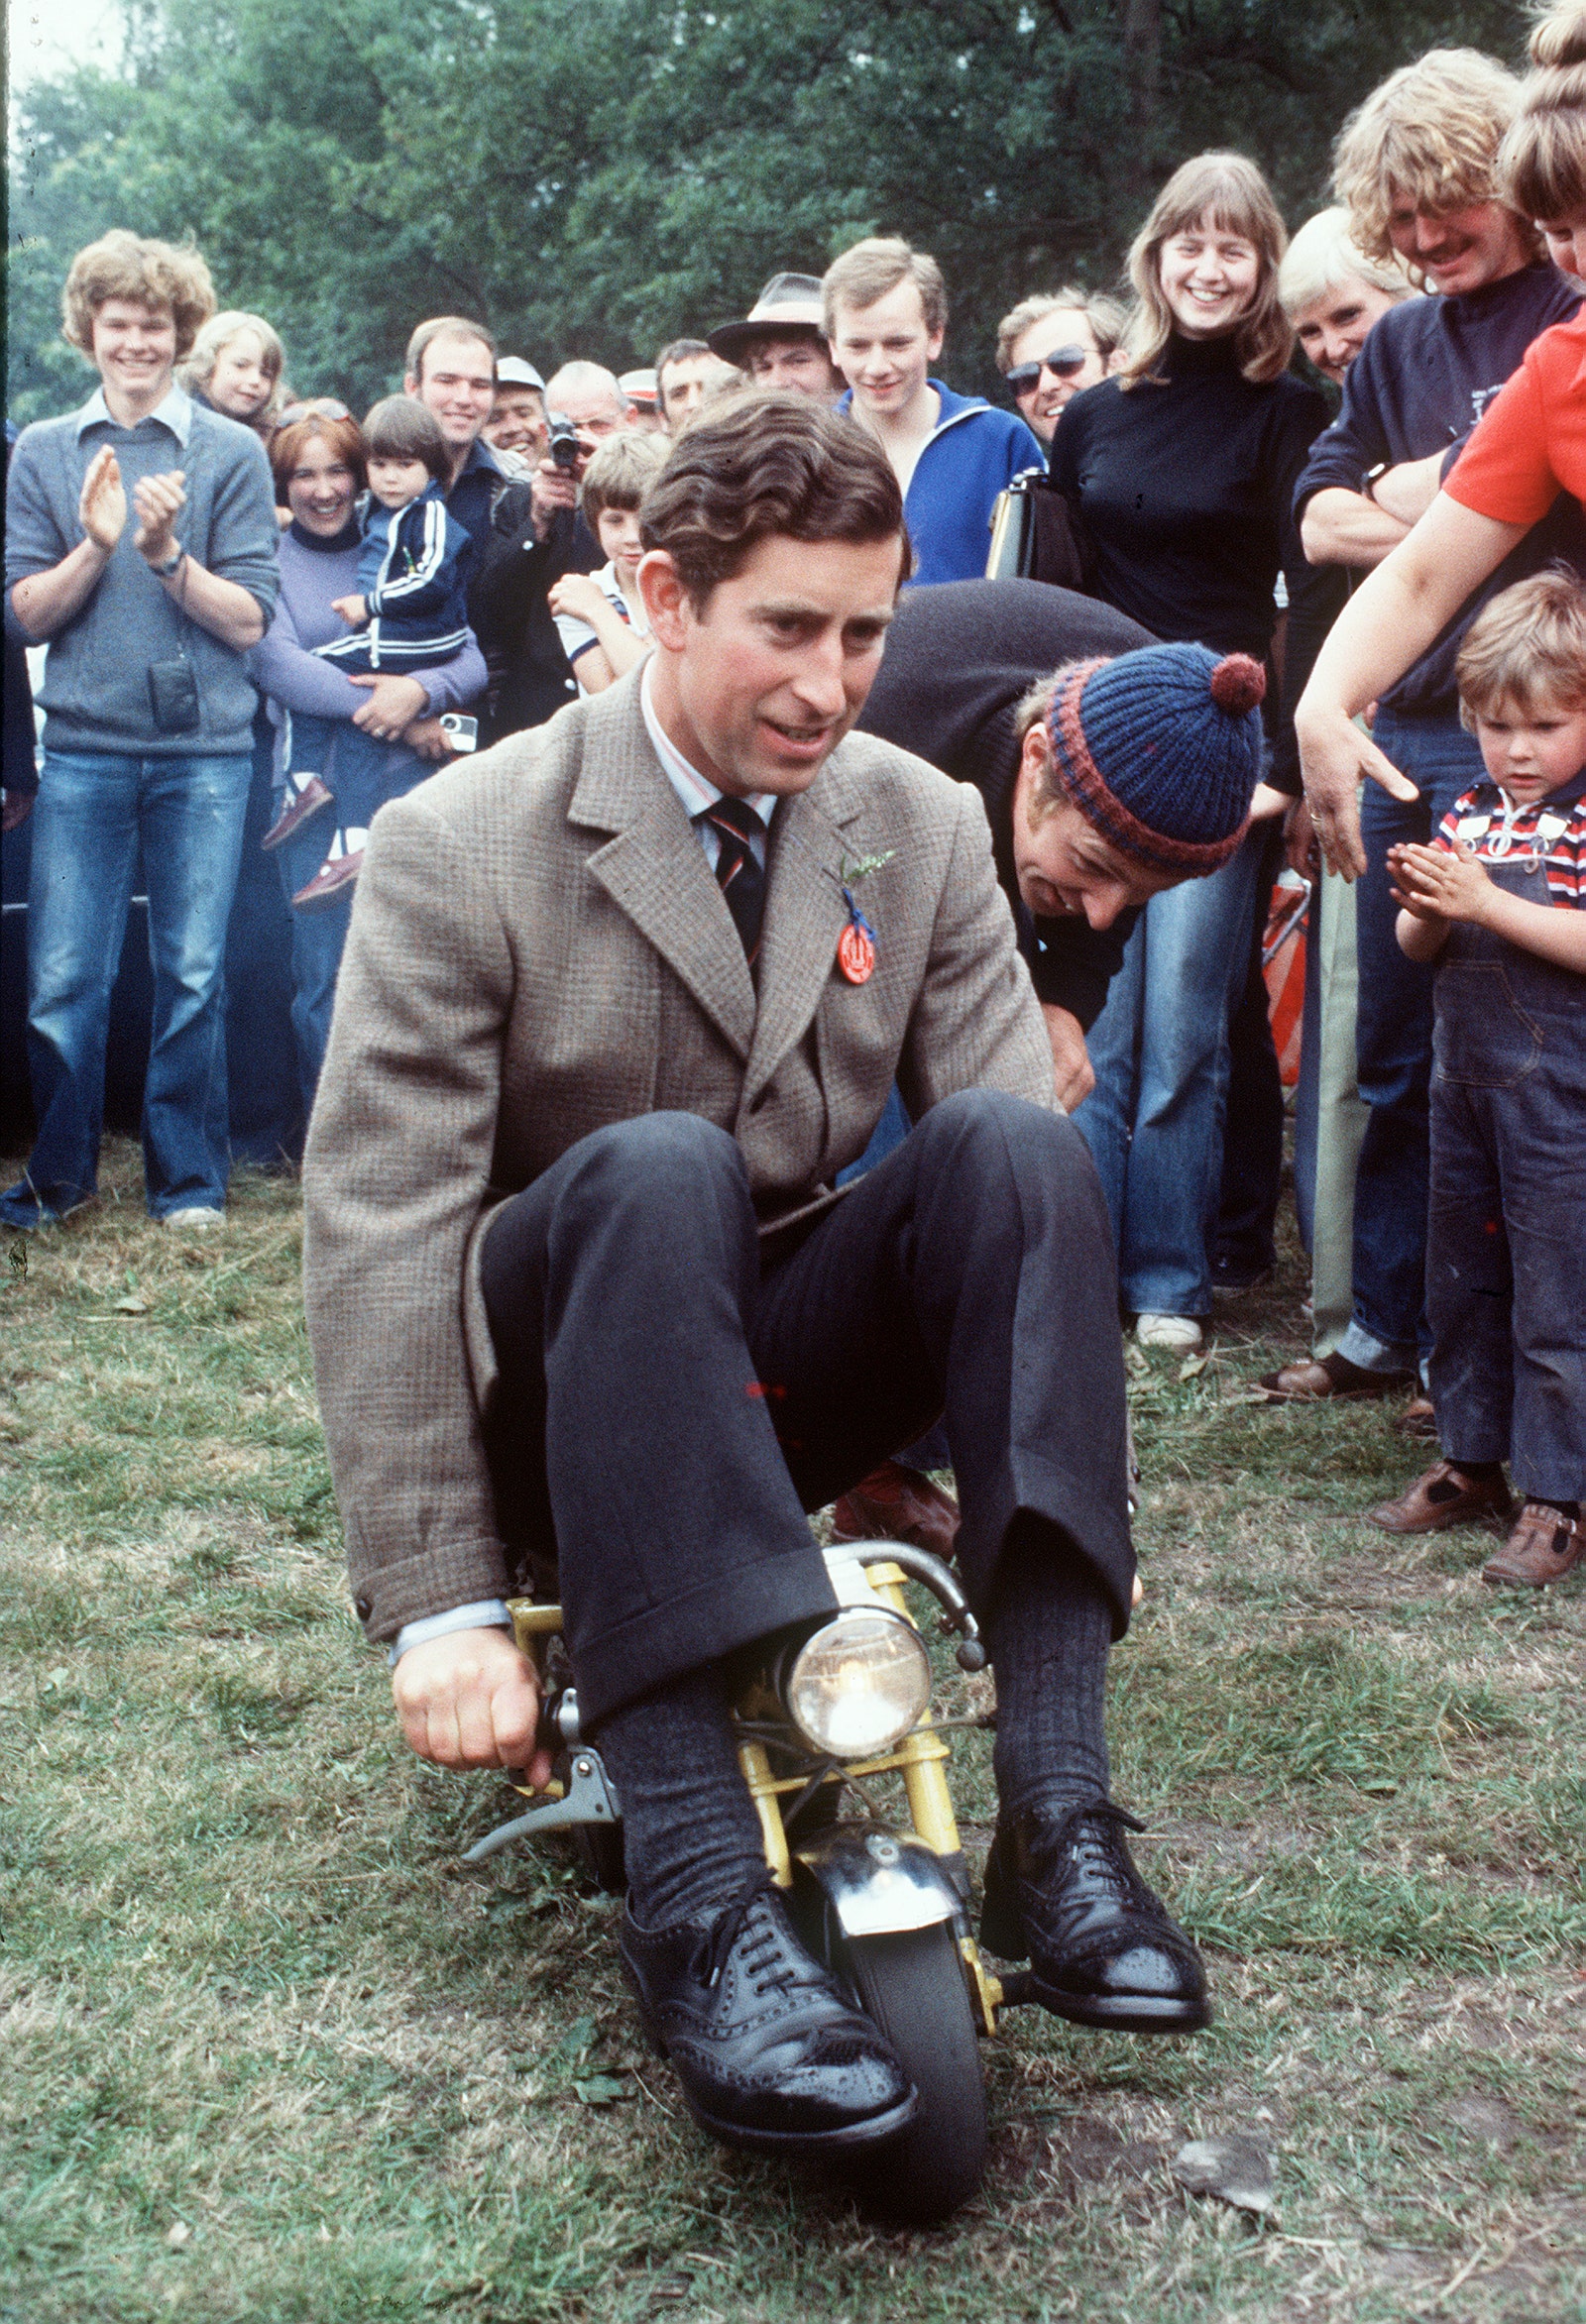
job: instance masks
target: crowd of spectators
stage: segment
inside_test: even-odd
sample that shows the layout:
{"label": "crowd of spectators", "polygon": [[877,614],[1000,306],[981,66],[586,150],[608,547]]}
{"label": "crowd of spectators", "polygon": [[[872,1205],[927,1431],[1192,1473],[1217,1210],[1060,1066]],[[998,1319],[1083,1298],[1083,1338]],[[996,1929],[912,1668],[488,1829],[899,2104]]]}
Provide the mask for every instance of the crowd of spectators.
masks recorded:
{"label": "crowd of spectators", "polygon": [[[986,578],[989,524],[1009,486],[1033,479],[1063,521],[1025,565],[1061,631],[1107,653],[1146,638],[1200,643],[1265,667],[1267,761],[1246,839],[1222,867],[1106,914],[1057,898],[1044,925],[1014,900],[1065,1097],[1097,1161],[1118,1249],[1122,1302],[1144,1347],[1199,1348],[1218,1296],[1271,1269],[1284,1121],[1261,963],[1268,898],[1283,863],[1311,883],[1296,1156],[1296,1204],[1313,1268],[1313,1348],[1263,1383],[1282,1403],[1406,1392],[1408,1429],[1432,1434],[1468,1309],[1427,1316],[1427,1219],[1436,1170],[1433,986],[1449,987],[1442,949],[1404,925],[1437,918],[1419,849],[1476,845],[1470,799],[1513,824],[1495,726],[1580,717],[1569,654],[1553,649],[1547,689],[1470,693],[1472,625],[1539,575],[1586,572],[1577,362],[1586,181],[1586,12],[1564,8],[1536,34],[1529,82],[1470,49],[1436,51],[1393,74],[1345,123],[1335,148],[1335,200],[1290,237],[1260,169],[1238,153],[1200,154],[1172,174],[1131,244],[1125,296],[1068,281],[1032,291],[1000,323],[995,352],[1011,409],[947,385],[948,287],[934,259],[895,237],[865,237],[817,276],[777,273],[743,318],[672,339],[639,371],[503,352],[484,317],[440,314],[413,329],[395,394],[360,423],[336,396],[293,397],[281,336],[260,314],[219,310],[201,258],[117,229],[76,256],[63,292],[65,334],[99,376],[82,409],[25,430],[11,455],[7,520],[7,831],[31,819],[28,1049],[36,1142],[0,1217],[20,1230],[59,1220],[95,1193],[111,991],[140,860],[155,980],[142,1128],[150,1213],[190,1233],[221,1224],[231,1158],[294,1161],[322,1059],[365,834],[376,814],[448,760],[543,722],[642,661],[649,635],[636,580],[644,497],[676,438],[723,398],[768,388],[832,401],[880,442],[903,493],[916,596],[941,587],[947,666],[920,648],[892,712],[914,748],[953,770],[953,701],[989,700],[987,671],[1022,666],[1004,636],[1045,634],[1038,609]],[[1572,1324],[1550,1323],[1555,1391],[1536,1476],[1574,1563],[1586,1434],[1580,1299]],[[1526,984],[1534,1018],[1553,1008],[1575,1060],[1547,1102],[1576,1165],[1556,1181],[1555,1240],[1580,1250],[1579,1156],[1586,1148],[1579,972],[1567,950]],[[1505,1426],[1487,1408],[1450,1487],[1377,1514],[1393,1530],[1504,1507]],[[1532,851],[1552,907],[1586,902],[1578,798],[1565,781]],[[45,644],[43,784],[13,712],[24,647]],[[1061,584],[1094,602],[1077,628]]]}

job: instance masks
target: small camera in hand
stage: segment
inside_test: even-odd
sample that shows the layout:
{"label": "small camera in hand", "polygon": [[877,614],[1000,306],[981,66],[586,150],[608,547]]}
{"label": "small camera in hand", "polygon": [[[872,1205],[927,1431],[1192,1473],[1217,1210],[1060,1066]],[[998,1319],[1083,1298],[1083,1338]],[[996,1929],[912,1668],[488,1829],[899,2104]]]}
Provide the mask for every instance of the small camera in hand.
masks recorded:
{"label": "small camera in hand", "polygon": [[558,468],[570,472],[574,470],[583,449],[575,422],[564,413],[552,412],[549,416],[548,450],[550,458]]}

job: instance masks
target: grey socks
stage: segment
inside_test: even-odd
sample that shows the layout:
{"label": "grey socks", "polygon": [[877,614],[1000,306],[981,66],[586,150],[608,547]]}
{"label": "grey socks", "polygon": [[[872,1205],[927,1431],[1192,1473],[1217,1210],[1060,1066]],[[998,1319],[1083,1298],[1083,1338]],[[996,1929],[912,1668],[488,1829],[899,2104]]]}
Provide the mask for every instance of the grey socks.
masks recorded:
{"label": "grey socks", "polygon": [[622,1808],[625,1866],[632,1917],[645,1930],[662,1930],[730,1902],[766,1869],[759,1818],[742,1779],[725,1687],[718,1667],[708,1666],[653,1690],[607,1716],[593,1736],[617,1788]]}
{"label": "grey socks", "polygon": [[1108,1795],[1109,1770],[1103,1731],[1105,1668],[1113,1628],[1110,1603],[1091,1570],[1059,1529],[1042,1520],[1023,1516],[1009,1535],[998,1593],[984,1630],[995,1676],[998,1708],[994,1765],[1002,1815],[1006,1820],[1040,1803],[1063,1813]]}

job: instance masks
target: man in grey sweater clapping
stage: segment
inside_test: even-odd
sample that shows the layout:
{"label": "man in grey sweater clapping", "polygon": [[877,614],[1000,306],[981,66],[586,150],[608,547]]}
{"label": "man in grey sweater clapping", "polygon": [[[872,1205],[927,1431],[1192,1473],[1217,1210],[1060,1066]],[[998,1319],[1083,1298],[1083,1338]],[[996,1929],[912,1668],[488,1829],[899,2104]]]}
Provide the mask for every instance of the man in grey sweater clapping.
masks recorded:
{"label": "man in grey sweater clapping", "polygon": [[262,444],[248,428],[188,400],[172,371],[215,304],[208,272],[198,255],[116,231],[76,255],[64,290],[65,333],[98,370],[101,386],[79,412],[26,429],[13,454],[7,497],[6,589],[26,635],[51,644],[43,690],[45,760],[35,817],[29,907],[29,1059],[38,1134],[25,1175],[0,1197],[0,1221],[25,1230],[56,1221],[95,1193],[109,1006],[141,843],[156,992],[142,1130],[150,1214],[180,1231],[220,1225],[229,1170],[222,966],[250,782],[254,694],[242,657],[261,637],[279,587],[274,490]]}

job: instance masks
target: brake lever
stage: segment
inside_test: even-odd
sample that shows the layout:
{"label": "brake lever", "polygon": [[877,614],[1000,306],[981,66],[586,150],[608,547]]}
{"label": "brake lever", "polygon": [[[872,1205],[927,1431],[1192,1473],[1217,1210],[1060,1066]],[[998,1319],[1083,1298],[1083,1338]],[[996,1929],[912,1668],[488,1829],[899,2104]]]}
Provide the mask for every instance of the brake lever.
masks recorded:
{"label": "brake lever", "polygon": [[510,1822],[496,1828],[463,1853],[463,1863],[482,1862],[517,1839],[536,1837],[548,1831],[581,1826],[616,1825],[622,1817],[618,1794],[598,1751],[584,1745],[572,1757],[566,1794],[559,1800],[544,1800]]}

